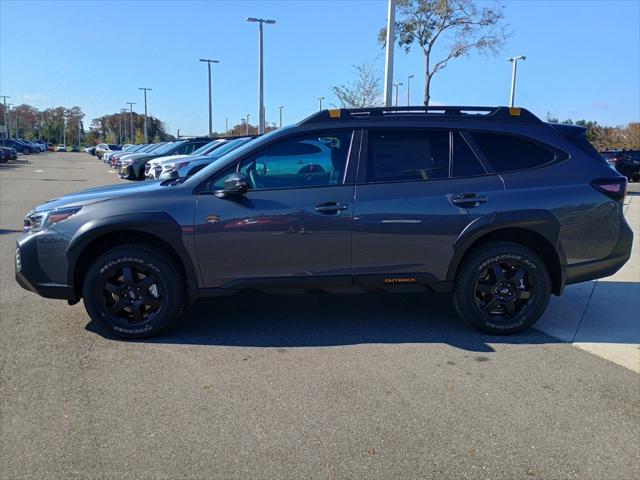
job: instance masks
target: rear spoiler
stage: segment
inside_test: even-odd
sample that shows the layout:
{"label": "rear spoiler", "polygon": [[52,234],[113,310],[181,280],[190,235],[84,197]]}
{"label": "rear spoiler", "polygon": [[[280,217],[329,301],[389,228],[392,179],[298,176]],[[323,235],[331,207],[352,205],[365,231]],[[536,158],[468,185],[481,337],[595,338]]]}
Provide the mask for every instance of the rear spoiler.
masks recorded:
{"label": "rear spoiler", "polygon": [[552,123],[548,123],[557,133],[583,152],[602,161],[606,161],[602,157],[589,141],[586,136],[587,132],[587,128],[577,125]]}

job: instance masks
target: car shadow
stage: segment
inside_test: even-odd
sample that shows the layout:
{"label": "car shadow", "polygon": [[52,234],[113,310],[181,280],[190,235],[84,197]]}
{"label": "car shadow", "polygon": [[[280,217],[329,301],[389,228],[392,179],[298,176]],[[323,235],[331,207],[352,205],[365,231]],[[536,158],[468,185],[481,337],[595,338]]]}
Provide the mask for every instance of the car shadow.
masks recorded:
{"label": "car shadow", "polygon": [[0,228],[0,235],[13,234],[18,233],[22,233],[23,231],[24,230],[12,229],[4,229]]}
{"label": "car shadow", "polygon": [[[211,299],[201,299],[186,312],[178,325],[161,336],[139,342],[145,343],[248,347],[276,347],[280,348],[341,346],[368,344],[442,343],[473,352],[494,352],[493,344],[539,344],[562,343],[562,341],[534,329],[508,336],[496,336],[484,334],[467,325],[456,313],[448,295],[424,294],[392,294],[380,293],[345,295],[318,294],[286,295],[248,294]],[[109,339],[116,339],[95,321],[87,324],[87,329]]]}

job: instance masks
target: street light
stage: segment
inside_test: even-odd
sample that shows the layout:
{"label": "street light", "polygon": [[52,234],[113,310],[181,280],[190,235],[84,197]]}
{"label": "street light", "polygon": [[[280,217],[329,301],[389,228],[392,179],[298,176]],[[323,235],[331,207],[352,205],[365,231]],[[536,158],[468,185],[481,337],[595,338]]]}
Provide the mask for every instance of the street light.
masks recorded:
{"label": "street light", "polygon": [[228,136],[228,130],[229,132],[228,126],[228,122],[229,118],[227,116],[225,119],[225,135]]}
{"label": "street light", "polygon": [[247,18],[247,22],[255,22],[259,23],[259,134],[264,134],[265,126],[264,95],[264,79],[263,56],[263,24],[276,24],[275,20],[250,17]]}
{"label": "street light", "polygon": [[[8,132],[10,132],[9,127],[7,123],[7,106],[6,99],[12,97],[3,95],[2,94],[1,98],[3,98],[4,110],[3,108],[4,124],[5,130],[3,133],[3,146],[5,143],[5,139],[7,135]],[[10,139],[10,135],[9,133],[9,137]]]}
{"label": "street light", "polygon": [[402,82],[398,82],[393,84],[393,87],[395,87],[395,105],[397,108],[398,104],[398,98],[399,86],[402,86],[403,84]]}
{"label": "street light", "polygon": [[326,98],[322,96],[317,98],[319,102],[319,110],[322,110],[322,101]]}
{"label": "street light", "polygon": [[209,107],[209,137],[211,137],[213,131],[212,124],[213,126],[212,113],[212,93],[211,70],[211,63],[219,63],[219,60],[205,59],[199,59],[200,62],[206,62],[208,69],[208,85]]}
{"label": "street light", "polygon": [[[11,108],[14,104],[6,103],[5,104],[5,110],[7,114],[8,118],[8,130],[10,140],[12,138],[11,125]],[[17,135],[16,133],[16,137],[17,139]]]}
{"label": "street light", "polygon": [[249,112],[246,116],[246,135],[249,135],[249,126],[250,124],[249,122],[250,116]]}
{"label": "street light", "polygon": [[132,117],[133,112],[132,107],[137,103],[133,102],[125,102],[129,105],[130,109],[130,125],[131,143],[135,145],[135,141],[133,127],[133,115]]}
{"label": "street light", "polygon": [[384,92],[384,105],[388,107],[392,106],[392,93],[394,54],[395,32],[395,0],[388,0],[388,13],[387,18],[386,41],[385,69]]}
{"label": "street light", "polygon": [[282,112],[284,108],[284,106],[279,106],[279,126],[282,127]]}
{"label": "street light", "polygon": [[119,124],[120,133],[120,137],[121,143],[127,142],[126,141],[126,123],[124,123],[124,119],[127,111],[126,109],[120,109]]}
{"label": "street light", "polygon": [[153,90],[151,88],[141,87],[138,89],[144,91],[144,102],[145,106],[144,111],[144,144],[148,143],[147,124],[147,91]]}
{"label": "street light", "polygon": [[514,107],[515,92],[516,76],[517,64],[518,60],[526,60],[526,56],[521,55],[513,57],[507,59],[507,61],[512,62],[512,78],[511,85],[510,98],[509,107]]}
{"label": "street light", "polygon": [[410,80],[415,76],[412,74],[410,75],[408,75],[407,82],[407,106],[410,106]]}

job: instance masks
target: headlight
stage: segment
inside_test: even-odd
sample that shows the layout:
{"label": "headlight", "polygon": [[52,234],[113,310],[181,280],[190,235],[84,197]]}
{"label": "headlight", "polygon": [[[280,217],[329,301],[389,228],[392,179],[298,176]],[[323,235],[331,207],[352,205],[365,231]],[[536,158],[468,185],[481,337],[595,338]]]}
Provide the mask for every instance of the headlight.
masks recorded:
{"label": "headlight", "polygon": [[123,166],[126,165],[127,165],[131,164],[133,160],[131,159],[123,159],[125,160],[121,160],[123,161],[121,162]]}
{"label": "headlight", "polygon": [[47,229],[56,224],[67,219],[78,212],[83,207],[72,207],[68,208],[57,209],[39,212],[31,212],[24,218],[24,231],[36,232]]}

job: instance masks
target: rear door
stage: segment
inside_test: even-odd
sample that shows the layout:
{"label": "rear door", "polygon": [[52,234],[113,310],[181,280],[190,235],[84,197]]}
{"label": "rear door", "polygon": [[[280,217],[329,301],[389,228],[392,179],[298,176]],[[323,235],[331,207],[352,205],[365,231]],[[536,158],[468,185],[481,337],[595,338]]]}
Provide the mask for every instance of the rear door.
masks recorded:
{"label": "rear door", "polygon": [[489,222],[499,205],[504,192],[503,183],[498,175],[488,173],[461,133],[444,129],[370,129],[363,140],[363,153],[360,159],[356,189],[356,204],[354,216],[353,253],[353,272],[355,282],[363,284],[416,283],[429,283],[445,280],[454,251],[453,244],[462,232],[475,222]]}

